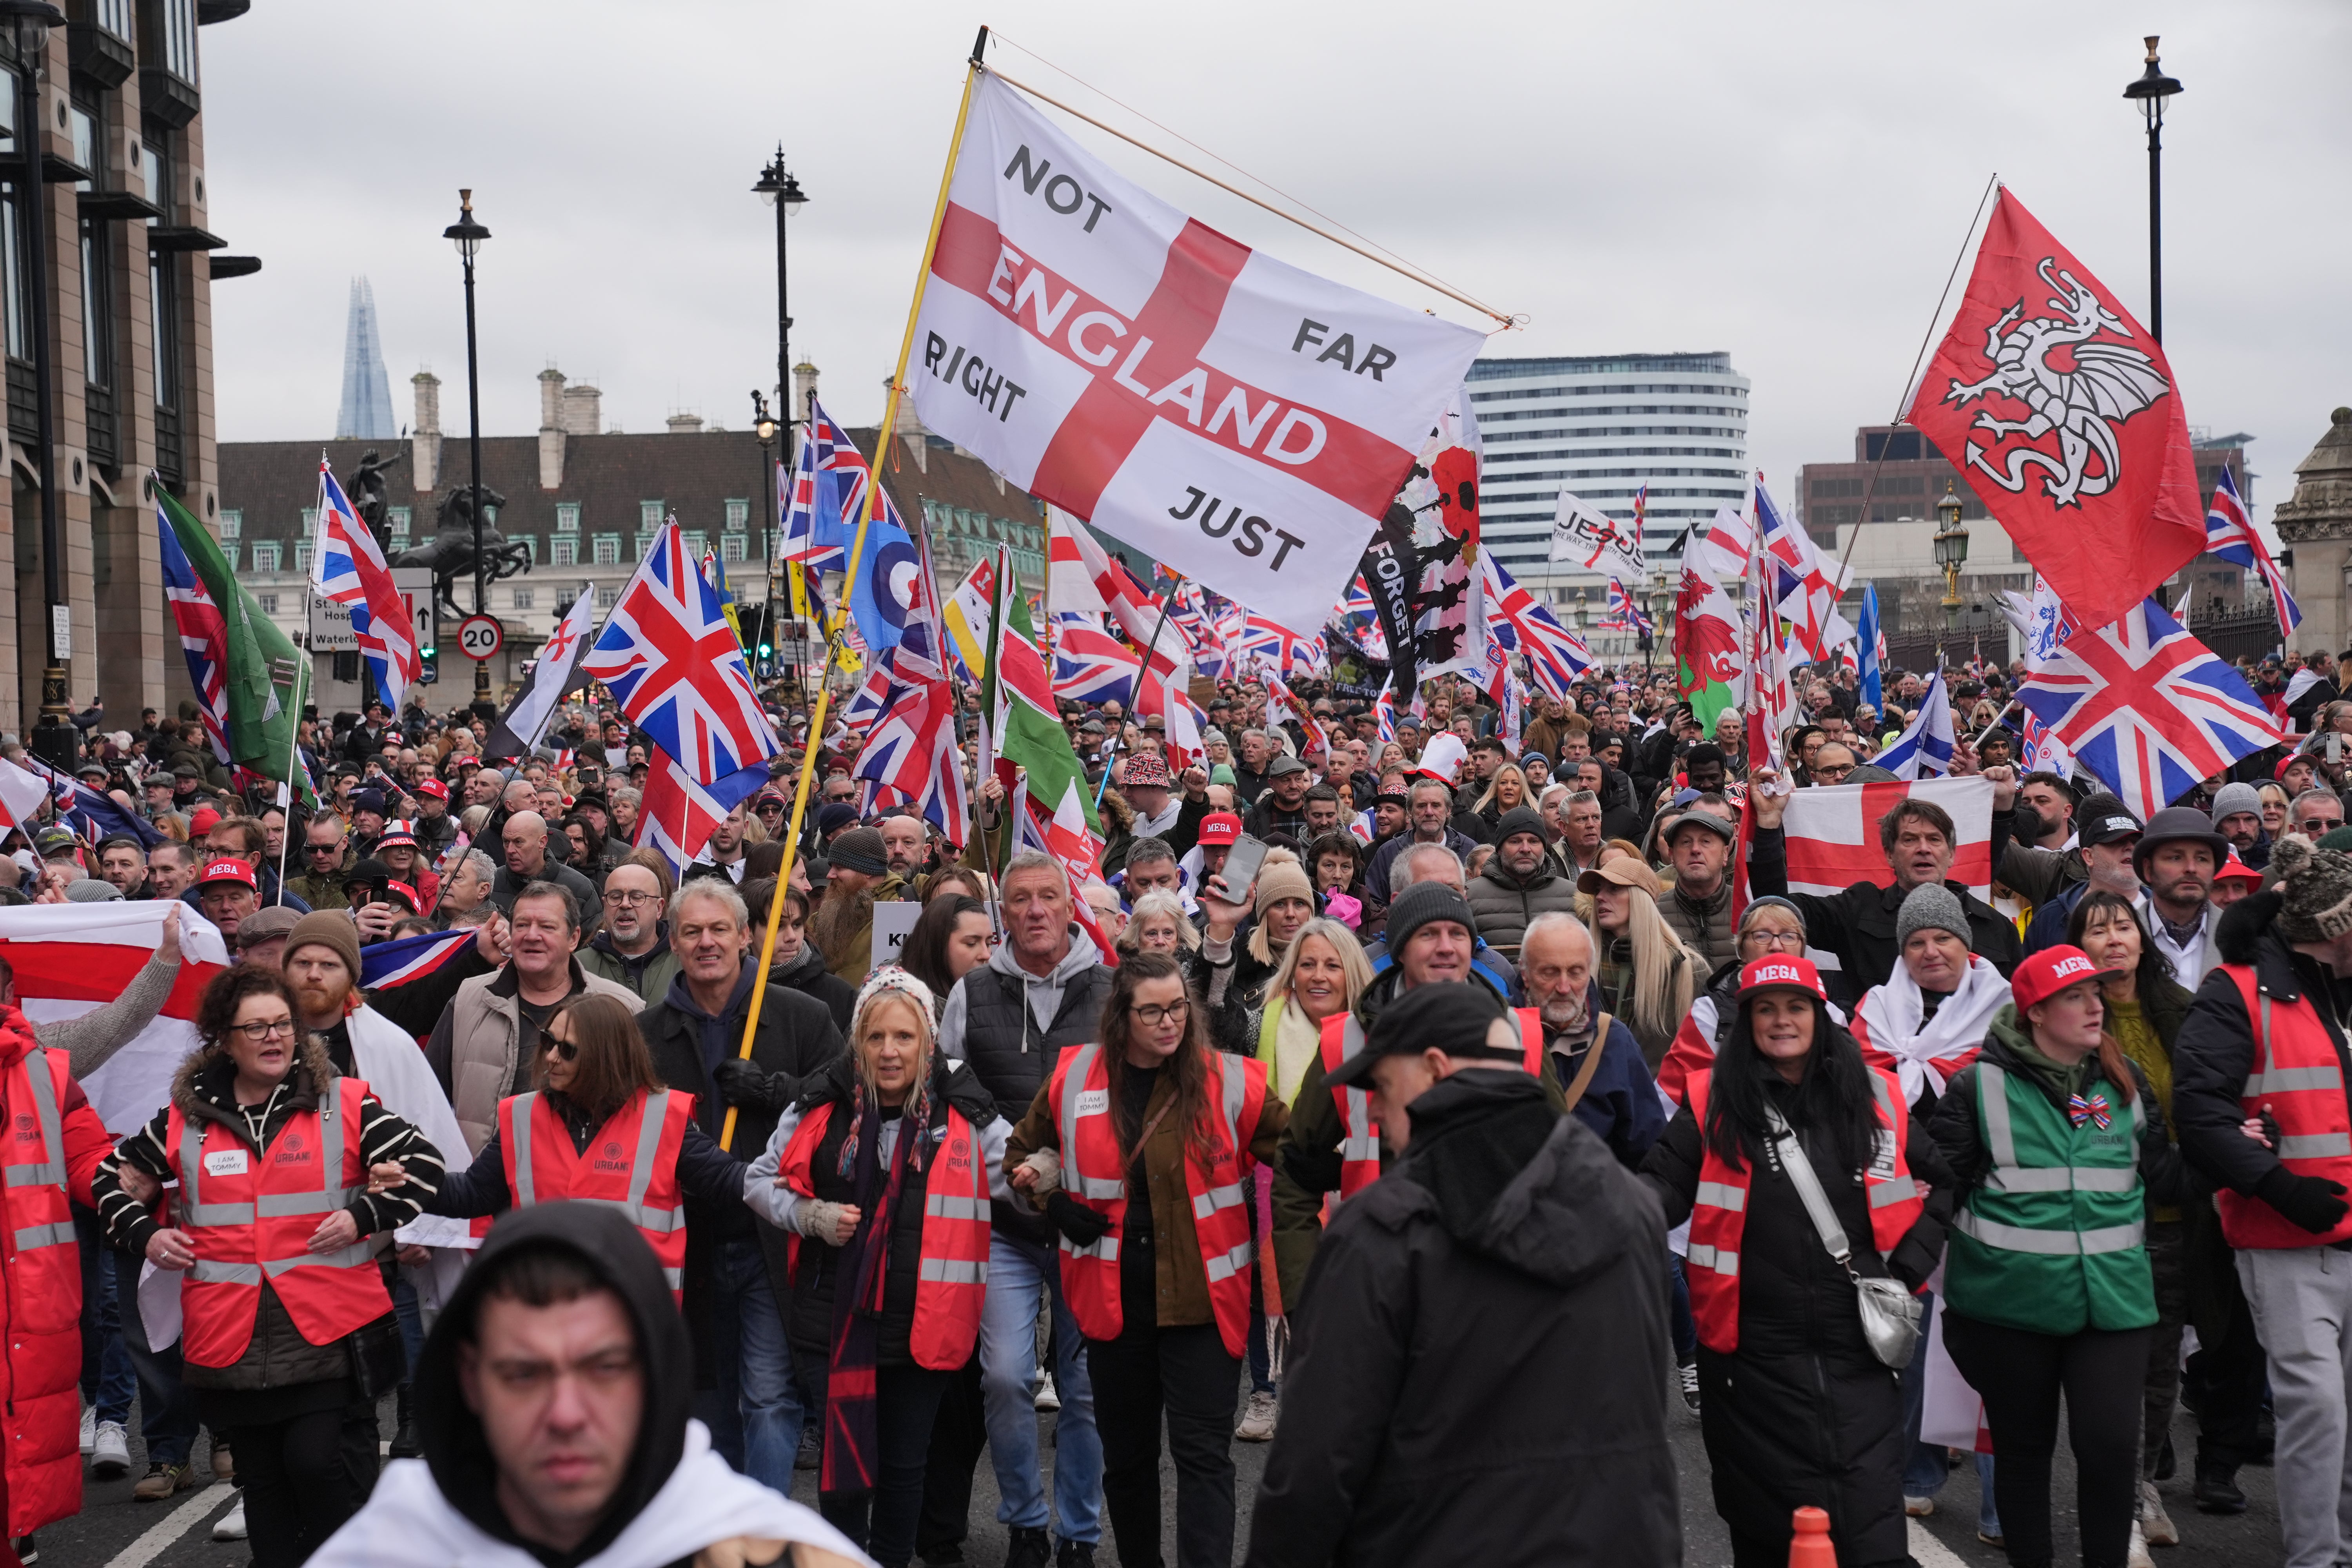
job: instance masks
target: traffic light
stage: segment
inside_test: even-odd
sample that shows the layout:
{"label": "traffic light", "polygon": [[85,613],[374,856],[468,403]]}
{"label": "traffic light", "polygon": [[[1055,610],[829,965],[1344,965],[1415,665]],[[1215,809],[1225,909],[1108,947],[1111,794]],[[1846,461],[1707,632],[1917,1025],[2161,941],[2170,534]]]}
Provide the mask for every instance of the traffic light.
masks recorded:
{"label": "traffic light", "polygon": [[437,681],[437,647],[429,643],[420,647],[420,671],[418,679],[420,683],[430,684]]}

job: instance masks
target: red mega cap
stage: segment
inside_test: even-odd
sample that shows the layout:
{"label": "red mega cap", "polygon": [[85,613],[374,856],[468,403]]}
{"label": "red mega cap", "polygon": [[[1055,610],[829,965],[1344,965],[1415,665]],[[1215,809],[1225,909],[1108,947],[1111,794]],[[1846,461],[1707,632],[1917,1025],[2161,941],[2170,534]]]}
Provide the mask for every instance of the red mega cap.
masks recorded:
{"label": "red mega cap", "polygon": [[2030,955],[2019,963],[2011,981],[2012,1002],[2021,1019],[2029,1008],[2081,982],[2100,979],[2101,971],[2079,947],[2059,944]]}
{"label": "red mega cap", "polygon": [[415,786],[414,793],[422,795],[429,795],[446,803],[450,796],[446,784],[437,779],[428,778],[420,782]]}
{"label": "red mega cap", "polygon": [[1758,958],[1744,967],[1738,996],[1742,1001],[1761,991],[1771,989],[1797,989],[1826,1002],[1826,991],[1813,962],[1801,955],[1775,955]]}
{"label": "red mega cap", "polygon": [[210,806],[197,808],[191,817],[189,826],[192,837],[205,835],[223,819],[221,813]]}
{"label": "red mega cap", "polygon": [[416,889],[407,883],[398,879],[389,879],[385,884],[385,890],[388,897],[396,899],[404,903],[412,914],[421,915],[423,911],[421,897]]}
{"label": "red mega cap", "polygon": [[226,858],[208,862],[197,880],[198,885],[218,882],[235,882],[257,891],[258,886],[257,875],[251,867],[241,858]]}
{"label": "red mega cap", "polygon": [[2225,879],[2243,879],[2258,883],[2262,880],[2263,873],[2246,865],[2232,848],[2222,867],[2215,873],[2215,880]]}
{"label": "red mega cap", "polygon": [[1197,841],[1203,846],[1229,847],[1237,841],[1243,831],[1242,820],[1237,815],[1228,812],[1214,812],[1202,818]]}

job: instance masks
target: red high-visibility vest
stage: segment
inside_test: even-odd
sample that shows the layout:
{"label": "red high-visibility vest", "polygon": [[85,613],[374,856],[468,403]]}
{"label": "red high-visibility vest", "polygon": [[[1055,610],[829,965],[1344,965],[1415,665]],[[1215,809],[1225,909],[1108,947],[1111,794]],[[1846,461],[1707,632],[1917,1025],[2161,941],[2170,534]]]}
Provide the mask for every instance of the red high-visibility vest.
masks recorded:
{"label": "red high-visibility vest", "polygon": [[[940,1371],[958,1371],[969,1362],[978,1338],[985,1293],[992,1225],[988,1173],[982,1164],[980,1142],[964,1116],[950,1104],[942,1141],[928,1160],[924,1172],[924,1215],[920,1233],[910,1352],[919,1365]],[[835,1108],[830,1100],[811,1110],[794,1131],[780,1160],[779,1171],[788,1187],[804,1199],[815,1197],[813,1164]],[[786,1237],[791,1272],[796,1273],[801,1237]]]}
{"label": "red high-visibility vest", "polygon": [[165,1135],[180,1163],[179,1226],[192,1239],[195,1258],[182,1279],[183,1353],[193,1365],[217,1368],[236,1364],[250,1344],[265,1277],[305,1341],[327,1346],[393,1310],[391,1301],[366,1237],[329,1256],[310,1253],[308,1240],[324,1218],[343,1209],[367,1184],[360,1132],[366,1083],[347,1076],[333,1079],[320,1107],[290,1114],[266,1148],[257,1151],[223,1122],[189,1121],[176,1103],[171,1108]]}
{"label": "red high-visibility vest", "polygon": [[[1379,1131],[1370,1109],[1370,1091],[1360,1087],[1334,1087],[1331,1091],[1342,1125],[1340,1199],[1351,1196],[1378,1178],[1381,1173]],[[1362,1049],[1366,1036],[1353,1008],[1324,1018],[1320,1029],[1320,1061],[1327,1076]],[[1540,1075],[1543,1038],[1539,1012],[1533,1008],[1514,1009],[1523,1043],[1523,1064],[1530,1075]]]}
{"label": "red high-visibility vest", "polygon": [[[1118,1255],[1129,1194],[1109,1112],[1108,1069],[1098,1043],[1065,1047],[1049,1085],[1051,1109],[1059,1133],[1064,1188],[1075,1200],[1106,1216],[1110,1226],[1095,1244],[1081,1248],[1066,1237],[1058,1238],[1064,1290],[1085,1337],[1103,1341],[1118,1339],[1122,1328]],[[1253,1160],[1249,1152],[1267,1091],[1267,1067],[1258,1060],[1210,1051],[1212,1144],[1207,1160],[1188,1146],[1185,1176],[1194,1229],[1217,1327],[1228,1353],[1237,1357],[1245,1351],[1255,1254],[1246,1206]]]}
{"label": "red high-visibility vest", "polygon": [[620,1210],[641,1233],[657,1258],[675,1299],[681,1299],[688,1226],[676,1170],[695,1100],[689,1092],[639,1089],[592,1135],[585,1153],[579,1152],[557,1111],[536,1091],[508,1097],[499,1107],[501,1151],[509,1189],[516,1207],[564,1200],[593,1202]]}
{"label": "red high-visibility vest", "polygon": [[[2260,989],[2254,968],[2247,965],[2221,964],[2238,988],[2254,1028],[2252,1066],[2241,1091],[2243,1115],[2256,1118],[2267,1105],[2278,1122],[2280,1163],[2299,1175],[2319,1176],[2352,1186],[2352,1115],[2336,1048],[2308,994],[2291,1005],[2277,1004]],[[2352,1213],[2326,1233],[2312,1233],[2283,1216],[2266,1202],[2223,1188],[2215,1198],[2226,1240],[2236,1249],[2277,1249],[2323,1247],[2352,1237]]]}
{"label": "red high-visibility vest", "polygon": [[7,1500],[5,1521],[10,1537],[23,1536],[80,1510],[82,1488],[81,1459],[71,1436],[79,1417],[76,1378],[80,1363],[79,1314],[82,1302],[79,1255],[68,1197],[68,1173],[61,1112],[70,1081],[67,1053],[29,1045],[0,1079],[0,1149],[5,1178],[5,1214],[0,1214],[0,1262],[6,1275],[0,1294],[6,1310],[5,1370],[5,1418],[0,1424]]}
{"label": "red high-visibility vest", "polygon": [[[1753,1163],[1734,1168],[1706,1145],[1691,1221],[1685,1271],[1699,1342],[1720,1354],[1738,1350],[1739,1255]],[[1908,1119],[1898,1079],[1874,1068],[1872,1072],[1881,1138],[1879,1154],[1864,1172],[1874,1245],[1884,1258],[1901,1241],[1924,1210],[1924,1194],[1907,1169]],[[1685,1105],[1701,1129],[1703,1142],[1712,1070],[1693,1073],[1687,1080]]]}

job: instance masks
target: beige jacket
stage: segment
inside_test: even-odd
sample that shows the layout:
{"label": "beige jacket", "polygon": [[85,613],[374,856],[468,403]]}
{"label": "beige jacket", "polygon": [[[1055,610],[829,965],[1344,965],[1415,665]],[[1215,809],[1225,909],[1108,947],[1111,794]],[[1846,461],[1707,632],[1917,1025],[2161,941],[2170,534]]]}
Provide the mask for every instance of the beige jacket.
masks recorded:
{"label": "beige jacket", "polygon": [[[494,1131],[499,1103],[511,1092],[520,1057],[520,1012],[509,969],[465,981],[449,1005],[450,1040],[449,1076],[451,1103],[471,1154],[478,1154]],[[643,1007],[642,1000],[627,987],[583,971],[574,958],[572,966],[574,990],[612,995],[626,1004],[633,1015]]]}

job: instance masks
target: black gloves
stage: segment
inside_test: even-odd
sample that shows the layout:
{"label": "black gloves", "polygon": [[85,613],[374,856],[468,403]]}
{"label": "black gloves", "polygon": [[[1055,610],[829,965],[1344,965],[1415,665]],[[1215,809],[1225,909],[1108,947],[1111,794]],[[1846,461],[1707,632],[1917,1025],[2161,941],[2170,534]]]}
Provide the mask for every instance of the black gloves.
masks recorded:
{"label": "black gloves", "polygon": [[2299,1175],[2282,1166],[2266,1174],[2257,1185],[2254,1194],[2300,1227],[2314,1234],[2325,1234],[2338,1225],[2352,1209],[2346,1200],[2346,1184],[2321,1177]]}
{"label": "black gloves", "polygon": [[1091,1247],[1109,1230],[1110,1223],[1108,1217],[1071,1198],[1066,1192],[1056,1190],[1046,1198],[1045,1205],[1045,1213],[1061,1235],[1078,1247]]}
{"label": "black gloves", "polygon": [[730,1056],[719,1061],[712,1069],[712,1079],[721,1098],[730,1104],[746,1110],[779,1115],[792,1101],[796,1086],[789,1075],[766,1073],[748,1060]]}

